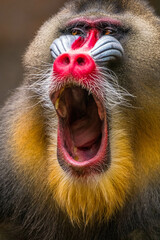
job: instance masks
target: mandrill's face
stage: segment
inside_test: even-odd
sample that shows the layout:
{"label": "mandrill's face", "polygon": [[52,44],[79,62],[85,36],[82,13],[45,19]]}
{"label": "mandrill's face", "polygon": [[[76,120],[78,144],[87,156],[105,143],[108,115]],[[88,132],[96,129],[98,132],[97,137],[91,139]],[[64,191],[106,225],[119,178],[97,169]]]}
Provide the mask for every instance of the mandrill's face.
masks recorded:
{"label": "mandrill's face", "polygon": [[109,128],[109,113],[107,109],[107,104],[111,108],[113,104],[123,101],[123,97],[120,93],[120,88],[116,90],[110,81],[115,81],[114,76],[107,67],[112,63],[115,64],[123,58],[123,48],[118,38],[123,37],[123,29],[120,22],[110,18],[94,19],[96,18],[80,18],[73,20],[67,24],[66,29],[63,29],[64,34],[52,42],[50,49],[54,60],[51,84],[50,89],[50,98],[55,107],[58,117],[58,131],[57,135],[58,158],[61,166],[65,169],[71,170],[79,175],[89,175],[93,173],[101,173],[109,167],[110,163]]}
{"label": "mandrill's face", "polygon": [[[39,160],[38,166],[34,163],[34,167],[39,166],[41,161],[47,171],[42,177],[45,184],[61,210],[66,211],[72,221],[78,223],[82,221],[88,222],[95,217],[100,221],[110,217],[122,208],[137,188],[144,184],[143,177],[152,168],[157,166],[152,164],[149,156],[153,156],[155,151],[159,151],[157,146],[157,111],[158,91],[156,87],[153,95],[154,88],[149,81],[152,76],[152,83],[157,86],[157,80],[156,75],[150,73],[151,62],[156,65],[156,58],[152,58],[154,48],[158,44],[156,28],[151,28],[147,18],[143,17],[139,7],[139,15],[134,16],[136,9],[130,10],[129,14],[125,12],[121,13],[110,3],[100,7],[98,12],[89,8],[77,14],[67,8],[62,10],[59,14],[44,25],[31,45],[25,57],[25,64],[31,66],[32,75],[37,76],[36,70],[40,67],[40,74],[41,78],[30,84],[29,88],[37,98],[37,105],[41,109],[44,121],[41,130],[33,131],[44,137],[45,131],[45,138],[37,144],[33,141],[32,147],[35,143],[35,151],[39,151],[36,159],[40,159],[42,147],[44,159]],[[155,148],[150,149],[149,138],[151,131],[154,136],[152,143]],[[154,124],[150,124],[151,120],[151,113]],[[158,163],[155,155],[154,161]],[[31,140],[35,139],[32,135]]]}
{"label": "mandrill's face", "polygon": [[[128,182],[131,177],[132,167],[131,158],[132,154],[130,150],[129,140],[123,127],[123,116],[118,112],[118,107],[129,107],[129,97],[132,97],[130,93],[118,85],[117,78],[112,69],[120,66],[123,61],[125,53],[121,43],[128,31],[118,19],[110,17],[96,17],[92,16],[76,18],[68,21],[65,27],[61,29],[62,35],[58,38],[54,40],[50,47],[51,54],[53,58],[53,66],[50,80],[49,93],[50,99],[55,108],[58,117],[57,132],[57,158],[56,162],[61,170],[60,178],[65,177],[65,183],[61,185],[57,176],[56,180],[50,180],[52,187],[56,189],[56,195],[58,203],[64,205],[73,221],[79,221],[81,217],[87,221],[94,215],[98,214],[98,218],[109,217],[117,207],[123,205],[125,198],[125,194],[129,188]],[[52,174],[57,175],[53,170],[50,179],[54,179]],[[118,118],[120,122],[117,126],[116,122]],[[65,203],[60,203],[62,198]]]}

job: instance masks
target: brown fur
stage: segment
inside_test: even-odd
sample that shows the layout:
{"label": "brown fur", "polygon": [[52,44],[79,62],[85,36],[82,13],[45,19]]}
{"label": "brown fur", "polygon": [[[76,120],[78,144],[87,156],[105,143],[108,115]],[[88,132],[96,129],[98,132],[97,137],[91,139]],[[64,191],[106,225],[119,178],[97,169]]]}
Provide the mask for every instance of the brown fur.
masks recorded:
{"label": "brown fur", "polygon": [[[40,240],[81,239],[138,240],[145,239],[158,240],[160,236],[160,173],[160,81],[160,21],[144,1],[134,0],[97,1],[77,0],[66,4],[64,8],[55,16],[47,21],[40,29],[24,56],[25,78],[22,85],[8,101],[1,111],[0,118],[1,123],[0,128],[0,159],[1,163],[0,174],[0,220],[2,232],[1,240],[11,240],[16,233],[16,240]],[[121,65],[112,68],[118,78],[118,84],[132,94],[129,98],[130,106],[118,106],[110,110],[110,141],[111,163],[109,169],[102,173],[78,178],[68,171],[64,171],[58,163],[56,150],[57,124],[56,112],[48,107],[47,97],[42,87],[53,61],[50,53],[49,48],[54,39],[60,36],[59,28],[63,27],[70,20],[80,16],[95,16],[100,17],[109,16],[119,20],[130,30],[126,37],[122,39],[125,57]]]}

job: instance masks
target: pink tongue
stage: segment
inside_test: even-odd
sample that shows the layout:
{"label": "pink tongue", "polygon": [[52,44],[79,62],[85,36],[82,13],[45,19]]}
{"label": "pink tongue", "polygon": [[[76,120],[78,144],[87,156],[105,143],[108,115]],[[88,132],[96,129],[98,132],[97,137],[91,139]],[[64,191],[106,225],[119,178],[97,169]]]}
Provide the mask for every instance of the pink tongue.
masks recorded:
{"label": "pink tongue", "polygon": [[78,120],[73,123],[71,127],[72,139],[73,137],[74,145],[78,148],[83,147],[87,147],[88,145],[92,145],[96,140],[99,136],[101,132],[101,123],[98,117],[98,116],[93,119],[89,117],[85,117]]}

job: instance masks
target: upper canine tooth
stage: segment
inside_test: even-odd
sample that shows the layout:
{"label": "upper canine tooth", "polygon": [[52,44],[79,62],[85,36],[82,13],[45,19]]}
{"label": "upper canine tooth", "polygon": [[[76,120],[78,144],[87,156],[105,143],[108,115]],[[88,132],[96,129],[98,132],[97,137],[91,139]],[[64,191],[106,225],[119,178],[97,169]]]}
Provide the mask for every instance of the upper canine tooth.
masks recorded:
{"label": "upper canine tooth", "polygon": [[65,88],[63,88],[65,87],[61,88],[59,95],[59,99],[61,96],[61,95],[63,92]]}
{"label": "upper canine tooth", "polygon": [[101,120],[102,122],[104,118],[104,111],[102,106],[100,102],[98,101],[96,101],[96,102],[98,109],[98,113]]}
{"label": "upper canine tooth", "polygon": [[57,110],[59,106],[59,102],[60,98],[58,97],[55,103],[55,109]]}
{"label": "upper canine tooth", "polygon": [[64,88],[62,88],[59,93],[59,95],[55,103],[55,109],[57,110],[59,108],[59,104],[60,98],[64,90]]}

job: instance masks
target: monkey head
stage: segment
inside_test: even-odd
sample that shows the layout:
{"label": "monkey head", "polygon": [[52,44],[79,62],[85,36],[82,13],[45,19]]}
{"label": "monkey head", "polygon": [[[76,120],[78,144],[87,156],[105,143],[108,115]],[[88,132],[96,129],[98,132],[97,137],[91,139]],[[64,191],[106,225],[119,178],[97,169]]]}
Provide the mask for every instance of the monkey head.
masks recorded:
{"label": "monkey head", "polygon": [[[12,138],[16,158],[15,163],[21,174],[25,171],[32,176],[32,185],[38,190],[43,185],[57,206],[69,215],[70,220],[78,223],[82,221],[86,223],[95,217],[100,221],[109,218],[124,207],[127,201],[134,198],[136,192],[136,196],[146,187],[151,176],[156,177],[160,164],[160,152],[159,143],[160,124],[159,69],[159,22],[147,5],[138,1],[129,0],[105,1],[98,1],[91,2],[78,0],[67,4],[57,15],[50,19],[42,26],[23,59],[26,69],[24,101],[21,113],[17,114],[13,125]],[[152,174],[148,174],[149,170]]]}
{"label": "monkey head", "polygon": [[[103,77],[104,76],[100,76],[100,71],[98,68],[98,63],[104,64],[120,58],[123,56],[123,49],[120,43],[116,38],[107,35],[103,35],[102,31],[98,29],[97,25],[101,24],[102,20],[90,21],[83,19],[78,19],[78,24],[76,19],[76,29],[74,26],[70,35],[63,35],[54,41],[50,48],[52,55],[55,60],[53,66],[53,84],[51,87],[50,97],[57,111],[59,120],[58,129],[58,150],[59,160],[63,159],[62,164],[66,163],[74,169],[75,172],[77,167],[79,173],[85,173],[89,171],[99,171],[104,162],[107,155],[108,136],[107,125],[107,112],[104,106],[104,96],[98,85]],[[103,24],[108,23],[109,20],[103,19]],[[78,28],[78,25],[85,26],[86,29]],[[105,29],[106,34],[112,30]]]}

